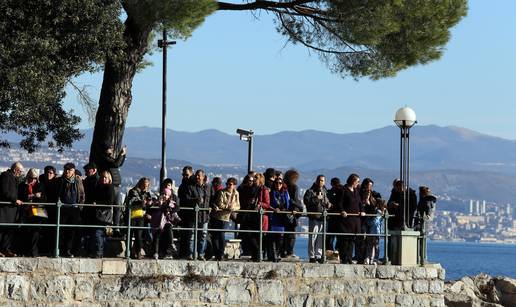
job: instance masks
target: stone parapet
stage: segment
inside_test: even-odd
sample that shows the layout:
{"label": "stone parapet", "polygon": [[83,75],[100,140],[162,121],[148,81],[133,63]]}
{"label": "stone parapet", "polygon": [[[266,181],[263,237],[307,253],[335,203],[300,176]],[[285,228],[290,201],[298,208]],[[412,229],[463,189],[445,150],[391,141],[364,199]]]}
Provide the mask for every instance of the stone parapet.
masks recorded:
{"label": "stone parapet", "polygon": [[294,263],[211,262],[172,260],[139,260],[105,259],[1,258],[0,263],[0,305],[16,306],[179,306],[325,306],[444,306],[444,271],[439,264],[419,267]]}

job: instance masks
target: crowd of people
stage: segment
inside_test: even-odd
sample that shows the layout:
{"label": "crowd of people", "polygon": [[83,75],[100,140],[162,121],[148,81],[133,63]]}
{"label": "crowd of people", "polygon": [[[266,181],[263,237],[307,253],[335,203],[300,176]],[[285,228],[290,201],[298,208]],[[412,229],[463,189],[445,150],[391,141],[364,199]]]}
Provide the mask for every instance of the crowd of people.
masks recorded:
{"label": "crowd of people", "polygon": [[[128,234],[123,226],[130,222],[131,258],[138,259],[148,257],[169,259],[173,258],[206,260],[213,259],[219,261],[224,260],[225,233],[232,225],[240,230],[236,235],[241,241],[242,254],[257,262],[262,258],[275,262],[295,257],[296,232],[300,217],[307,216],[309,221],[308,255],[310,262],[323,262],[323,252],[329,258],[339,259],[341,263],[360,263],[371,264],[379,261],[379,236],[384,230],[383,218],[385,211],[389,213],[388,230],[399,230],[405,227],[417,227],[421,220],[430,217],[436,200],[427,187],[419,187],[419,202],[415,190],[409,189],[405,194],[403,181],[394,180],[390,197],[386,200],[373,189],[374,181],[366,177],[362,182],[357,174],[350,174],[343,185],[339,178],[332,178],[327,190],[325,175],[318,175],[310,188],[301,197],[298,182],[300,175],[294,168],[284,173],[269,167],[264,173],[249,172],[239,184],[236,178],[228,178],[224,185],[220,177],[212,178],[211,183],[202,169],[194,170],[189,165],[182,169],[182,180],[176,194],[173,181],[168,178],[162,182],[158,193],[151,192],[149,178],[141,178],[122,201],[120,195],[120,174],[118,169],[125,157],[125,148],[117,155],[123,158],[111,159],[109,164],[98,167],[93,162],[84,166],[85,176],[81,176],[73,163],[64,164],[62,176],[57,177],[55,167],[47,165],[40,177],[33,168],[23,176],[23,166],[18,161],[0,175],[0,223],[16,223],[31,224],[31,227],[0,225],[0,257],[11,257],[19,255],[36,257],[42,254],[54,255],[55,239],[59,238],[59,256],[72,257],[76,256],[103,257],[106,236],[122,238]],[[45,227],[45,224],[55,224],[58,219],[63,226],[57,234],[55,227]],[[99,227],[66,227],[66,224],[94,225]],[[403,211],[404,195],[408,209]],[[106,150],[112,157],[112,148]],[[55,204],[60,203],[59,213]]]}

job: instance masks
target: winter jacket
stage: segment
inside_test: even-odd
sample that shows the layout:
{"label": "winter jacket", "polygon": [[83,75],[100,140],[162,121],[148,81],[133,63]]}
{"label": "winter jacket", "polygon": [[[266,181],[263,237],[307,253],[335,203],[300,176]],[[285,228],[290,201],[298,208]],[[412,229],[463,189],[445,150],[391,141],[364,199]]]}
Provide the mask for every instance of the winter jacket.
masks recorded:
{"label": "winter jacket", "polygon": [[[398,230],[402,229],[404,223],[403,222],[404,218],[403,201],[404,196],[402,191],[398,191],[393,189],[389,198],[388,205],[388,211],[389,215],[395,215],[389,218],[388,225],[389,230]],[[413,189],[409,189],[408,207],[408,211],[409,217],[407,220],[408,227],[412,227],[412,221],[417,208],[417,197],[415,192]]]}
{"label": "winter jacket", "polygon": [[232,211],[241,209],[240,208],[239,195],[238,191],[234,190],[233,192],[229,192],[226,188],[217,193],[214,210],[211,213],[211,218],[223,221],[228,222]]}
{"label": "winter jacket", "polygon": [[0,223],[13,223],[17,220],[18,206],[15,205],[15,203],[18,198],[18,185],[17,180],[13,172],[9,169],[0,175],[0,202],[8,202],[11,204],[0,204]]}
{"label": "winter jacket", "polygon": [[349,216],[345,217],[339,216],[335,219],[336,223],[335,227],[338,232],[349,233],[361,233],[361,224],[360,217],[356,215],[363,211],[362,202],[361,202],[358,189],[354,189],[352,192],[347,186],[343,186],[342,192],[340,200],[338,201],[335,209],[337,213],[345,212],[348,214],[353,214],[353,216]]}
{"label": "winter jacket", "polygon": [[[324,212],[324,210],[329,208],[331,204],[328,198],[327,191],[325,187],[320,188],[315,184],[313,184],[312,187],[305,192],[303,200],[306,207],[307,212],[315,212],[320,213]],[[311,220],[322,220],[323,218],[321,214],[317,215],[311,215],[313,214],[307,216]]]}
{"label": "winter jacket", "polygon": [[59,200],[66,205],[84,204],[85,200],[85,195],[81,177],[75,174],[75,177],[68,179],[63,176],[59,178]]}
{"label": "winter jacket", "polygon": [[[201,208],[209,208],[210,198],[210,184],[205,184],[199,185],[195,183],[190,183],[186,188],[184,198],[185,199],[181,199],[181,204],[182,208],[194,208],[197,204]],[[194,210],[183,210],[181,217],[184,223],[190,224],[195,222],[195,214]],[[209,214],[207,210],[200,210],[198,214],[198,223],[206,223],[208,220],[208,216]]]}
{"label": "winter jacket", "polygon": [[[290,199],[289,194],[286,190],[283,189],[279,191],[275,190],[270,191],[270,204],[271,210],[278,209],[281,211],[292,211],[292,207]],[[284,231],[285,227],[287,223],[287,214],[283,213],[270,213],[269,216],[269,230],[278,231]]]}

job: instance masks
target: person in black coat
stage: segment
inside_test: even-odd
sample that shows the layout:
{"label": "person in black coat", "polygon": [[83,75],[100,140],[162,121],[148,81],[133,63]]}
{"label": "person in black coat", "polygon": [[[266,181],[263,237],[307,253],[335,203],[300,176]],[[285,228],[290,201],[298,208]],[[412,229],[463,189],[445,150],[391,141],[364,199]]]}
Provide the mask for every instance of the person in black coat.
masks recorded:
{"label": "person in black coat", "polygon": [[[297,213],[302,213],[304,209],[304,205],[301,199],[299,186],[297,184],[300,175],[296,170],[290,169],[285,172],[285,184],[287,185],[287,189],[290,198],[292,211],[294,216],[294,223],[290,223],[285,227],[285,231],[294,232],[298,224],[297,220],[299,216]],[[295,243],[296,239],[296,235],[292,233],[286,233],[283,237],[282,247],[281,252],[281,257],[291,257],[297,259],[300,258],[294,254]]]}
{"label": "person in black coat", "polygon": [[[204,170],[197,170],[195,174],[195,181],[190,183],[187,187],[184,197],[181,201],[182,208],[195,208],[196,204],[200,209],[209,209],[210,199],[210,186],[205,181],[205,174]],[[205,260],[204,256],[206,247],[208,220],[208,216],[209,212],[206,210],[199,210],[197,217],[197,225],[198,229],[197,240],[197,251],[199,260]],[[191,228],[195,228],[195,212],[192,210],[186,210],[181,216],[184,227]],[[187,232],[186,240],[189,242],[188,247],[187,259],[194,259],[194,229]]]}
{"label": "person in black coat", "polygon": [[[191,166],[188,165],[183,167],[182,172],[182,178],[181,183],[178,189],[178,197],[180,202],[183,203],[186,201],[186,192],[189,185],[190,185],[193,178],[193,170]],[[179,257],[183,258],[187,257],[189,248],[189,232],[191,231],[185,230],[181,230],[179,233]],[[185,228],[188,211],[184,210],[182,211],[180,210],[178,214],[182,221],[180,225]]]}
{"label": "person in black coat", "polygon": [[[45,202],[50,203],[57,203],[59,191],[59,180],[57,176],[57,172],[55,167],[51,165],[47,165],[44,169],[44,173],[39,176],[39,181],[45,198]],[[40,239],[40,253],[54,254],[55,245],[56,231],[55,227],[44,227],[42,230],[42,236]],[[46,222],[50,224],[55,224],[57,220],[57,210],[55,205],[47,205],[46,207],[48,218]]]}
{"label": "person in black coat", "polygon": [[[4,172],[0,176],[0,202],[7,202],[0,205],[0,223],[16,223],[18,216],[18,207],[24,204],[18,197],[18,179],[21,175],[23,171],[23,167],[21,163],[17,162],[12,165],[10,169]],[[13,236],[15,227],[11,226],[0,226],[0,257],[6,256],[11,257],[16,255],[12,250]]]}
{"label": "person in black coat", "polygon": [[[42,192],[42,187],[38,180],[38,176],[36,170],[31,168],[26,174],[25,181],[18,185],[18,198],[25,203],[40,203],[45,202],[45,198]],[[30,257],[39,257],[39,247],[40,235],[42,231],[42,227],[26,227],[21,230],[25,238],[24,242],[20,242],[20,249],[23,254]],[[23,223],[36,224],[40,224],[46,221],[48,217],[46,209],[42,206],[24,206],[20,212],[20,216]]]}
{"label": "person in black coat", "polygon": [[[111,175],[108,171],[103,171],[100,175],[97,183],[95,187],[93,204],[98,205],[107,205],[111,206],[115,204],[116,197]],[[113,207],[98,207],[86,207],[88,213],[86,218],[88,224],[103,226],[111,225],[113,221]],[[105,227],[101,228],[90,228],[90,235],[89,246],[90,256],[98,258],[102,258],[103,257],[106,234]]]}
{"label": "person in black coat", "polygon": [[407,205],[407,209],[408,213],[406,217],[403,208],[404,192],[404,188],[405,184],[401,180],[397,179],[393,181],[393,188],[390,195],[388,202],[388,211],[389,215],[395,215],[389,218],[388,222],[388,226],[389,230],[403,230],[404,226],[404,220],[407,227],[412,229],[414,216],[417,208],[417,197],[416,193],[413,189],[409,188],[408,200]]}
{"label": "person in black coat", "polygon": [[[343,188],[341,197],[336,206],[336,211],[340,213],[341,216],[336,220],[336,225],[335,225],[337,232],[343,233],[354,234],[360,233],[361,227],[360,216],[364,215],[358,187],[360,181],[359,176],[355,174],[351,174],[347,179],[346,184]],[[338,236],[337,241],[341,263],[351,264],[353,256],[354,237],[346,236]]]}
{"label": "person in black coat", "polygon": [[[335,177],[330,180],[331,188],[328,192],[328,199],[332,205],[328,211],[328,212],[341,214],[336,211],[336,205],[342,196],[342,189],[343,187],[339,178]],[[334,260],[338,255],[336,244],[336,235],[326,235],[326,255],[329,260]],[[332,216],[328,216],[327,229],[327,233],[336,233],[335,226],[338,222],[339,217],[334,215]]]}

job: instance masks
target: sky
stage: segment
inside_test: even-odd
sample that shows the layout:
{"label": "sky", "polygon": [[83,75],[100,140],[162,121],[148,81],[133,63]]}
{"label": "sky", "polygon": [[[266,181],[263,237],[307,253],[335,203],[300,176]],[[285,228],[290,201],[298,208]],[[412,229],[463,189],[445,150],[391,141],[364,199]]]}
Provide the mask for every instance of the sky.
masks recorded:
{"label": "sky", "polygon": [[[168,97],[167,128],[183,131],[195,131],[215,129],[228,133],[235,133],[236,128],[252,129],[257,134],[271,134],[285,130],[298,131],[310,129],[340,133],[362,132],[394,124],[392,120],[397,109],[404,106],[413,107],[420,125],[458,126],[509,139],[516,139],[516,0],[470,0],[468,16],[452,29],[452,35],[442,59],[426,65],[413,67],[401,72],[395,77],[377,81],[345,79],[330,72],[314,53],[301,46],[285,45],[285,38],[276,32],[271,15],[262,12],[257,16],[247,12],[217,12],[207,18],[188,40],[179,42],[168,51]],[[161,127],[162,53],[156,52],[147,59],[155,64],[136,76],[133,85],[133,101],[127,123],[128,127],[144,126]],[[87,85],[94,100],[98,100],[102,79],[102,74],[84,74],[74,81],[81,85]],[[84,117],[81,128],[91,128],[72,88],[68,88],[65,107]]]}

